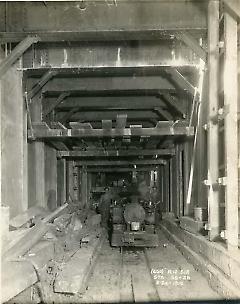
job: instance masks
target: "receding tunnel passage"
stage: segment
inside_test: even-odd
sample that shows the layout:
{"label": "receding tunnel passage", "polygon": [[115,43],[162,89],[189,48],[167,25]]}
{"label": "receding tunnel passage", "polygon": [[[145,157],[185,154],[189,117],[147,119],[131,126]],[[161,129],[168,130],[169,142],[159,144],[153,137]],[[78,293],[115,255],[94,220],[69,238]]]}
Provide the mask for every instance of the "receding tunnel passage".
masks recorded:
{"label": "receding tunnel passage", "polygon": [[2,303],[122,303],[225,300],[240,299],[239,206],[239,181],[238,177],[239,159],[239,80],[239,28],[240,12],[238,0],[211,0],[101,1],[78,1],[0,2],[0,79],[1,119],[1,177]]}

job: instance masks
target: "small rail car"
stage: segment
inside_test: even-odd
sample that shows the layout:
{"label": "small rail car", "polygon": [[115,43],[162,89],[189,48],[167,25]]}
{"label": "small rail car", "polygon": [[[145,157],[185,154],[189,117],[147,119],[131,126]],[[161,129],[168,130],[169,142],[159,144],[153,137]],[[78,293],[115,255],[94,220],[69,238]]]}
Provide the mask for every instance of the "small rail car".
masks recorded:
{"label": "small rail car", "polygon": [[112,227],[111,236],[111,246],[116,247],[128,246],[145,247],[157,247],[159,243],[158,238],[156,231],[156,204],[154,204],[149,200],[142,200],[134,198],[125,199],[125,198],[114,202],[111,208],[111,220],[110,222]]}

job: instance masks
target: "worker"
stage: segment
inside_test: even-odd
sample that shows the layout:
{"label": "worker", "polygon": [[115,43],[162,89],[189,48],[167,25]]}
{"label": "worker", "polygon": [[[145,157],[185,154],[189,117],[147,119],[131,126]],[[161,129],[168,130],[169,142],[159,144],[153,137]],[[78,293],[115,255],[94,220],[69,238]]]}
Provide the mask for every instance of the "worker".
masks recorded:
{"label": "worker", "polygon": [[112,202],[113,196],[111,192],[109,187],[106,187],[105,189],[105,193],[101,196],[100,201],[98,207],[99,211],[101,215],[101,226],[106,228],[107,230],[109,226],[110,208]]}

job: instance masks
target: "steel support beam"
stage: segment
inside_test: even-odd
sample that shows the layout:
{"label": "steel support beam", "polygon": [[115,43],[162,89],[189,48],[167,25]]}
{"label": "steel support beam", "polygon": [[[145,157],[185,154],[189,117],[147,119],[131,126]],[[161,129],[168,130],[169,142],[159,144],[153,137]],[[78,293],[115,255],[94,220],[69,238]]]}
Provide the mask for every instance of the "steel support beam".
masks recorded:
{"label": "steel support beam", "polygon": [[140,160],[136,159],[137,160],[117,160],[109,161],[111,160],[105,161],[106,160],[102,161],[103,160],[98,161],[94,160],[95,161],[78,161],[76,162],[76,166],[117,166],[144,165],[164,165],[166,164],[166,160],[160,159],[154,159]]}
{"label": "steel support beam", "polygon": [[112,92],[117,91],[130,91],[145,90],[149,91],[153,90],[157,91],[166,90],[173,90],[175,89],[174,85],[170,83],[167,78],[161,75],[153,76],[138,76],[134,77],[130,76],[100,77],[77,77],[73,73],[71,78],[55,78],[44,87],[43,93],[47,94],[52,94],[47,92],[58,92],[73,91],[73,93],[79,91],[86,92],[94,94],[94,92],[103,91],[108,91]]}
{"label": "steel support beam", "polygon": [[172,80],[175,83],[183,90],[184,90],[192,95],[194,95],[195,91],[195,87],[180,73],[177,69],[173,68],[166,68],[166,72]]}
{"label": "steel support beam", "polygon": [[151,156],[156,155],[167,156],[171,156],[175,154],[175,150],[173,149],[156,149],[150,150],[152,149],[146,150],[148,149],[142,150],[133,149],[129,150],[105,150],[75,151],[65,151],[67,150],[58,151],[57,156],[60,157],[111,157],[115,157],[136,156]]}
{"label": "steel support beam", "polygon": [[64,101],[64,99],[70,95],[71,94],[67,92],[65,93],[60,94],[60,95],[50,106],[44,113],[45,118],[48,114],[49,114],[59,105]]}
{"label": "steel support beam", "polygon": [[207,60],[207,52],[204,48],[199,45],[199,43],[191,34],[184,31],[183,31],[181,32],[180,32],[175,35],[177,39],[181,40],[182,41],[193,50],[195,54],[197,54],[205,63]]}
{"label": "steel support beam", "polygon": [[79,138],[110,137],[116,138],[114,137],[148,136],[190,136],[194,135],[194,127],[188,127],[182,123],[167,122],[163,121],[164,122],[158,122],[156,128],[136,128],[114,129],[107,130],[101,129],[50,129],[46,124],[42,123],[33,123],[33,129],[34,135],[36,139],[51,138]]}
{"label": "steel support beam", "polygon": [[1,61],[0,66],[0,80],[2,77],[13,63],[17,61],[22,55],[33,43],[36,43],[41,39],[37,36],[28,36],[22,40],[12,51],[6,58]]}
{"label": "steel support beam", "polygon": [[146,171],[149,172],[153,170],[158,170],[158,166],[148,166],[144,167],[138,167],[134,168],[126,167],[127,168],[121,167],[114,167],[108,168],[110,167],[106,167],[88,168],[87,166],[87,172],[97,173],[100,172],[111,172],[115,173],[124,172],[142,172]]}
{"label": "steel support beam", "polygon": [[174,99],[169,93],[166,93],[162,95],[163,97],[163,101],[165,101],[167,105],[168,105],[173,108],[184,118],[186,117],[186,114],[184,110],[180,104],[179,106],[179,100]]}
{"label": "steel support beam", "polygon": [[165,119],[169,121],[173,120],[173,116],[167,111],[159,107],[155,107],[157,108],[154,108],[154,112],[155,111],[161,116]]}
{"label": "steel support beam", "polygon": [[240,4],[239,0],[223,0],[224,5],[224,9],[230,13],[233,17],[239,21],[240,17]]}
{"label": "steel support beam", "polygon": [[30,92],[27,93],[27,97],[29,100],[33,99],[34,96],[46,85],[49,80],[57,74],[57,73],[58,72],[49,70],[49,71],[46,72],[41,78],[33,87],[30,91]]}
{"label": "steel support beam", "polygon": [[224,65],[225,69],[224,74],[224,105],[228,107],[229,111],[225,119],[225,160],[227,183],[225,192],[226,202],[225,212],[226,236],[228,249],[238,249],[238,174],[238,123],[237,119],[238,97],[238,73],[237,69],[238,65],[237,54],[237,45],[238,27],[237,22],[229,13],[224,13],[224,30],[225,52],[225,56]]}

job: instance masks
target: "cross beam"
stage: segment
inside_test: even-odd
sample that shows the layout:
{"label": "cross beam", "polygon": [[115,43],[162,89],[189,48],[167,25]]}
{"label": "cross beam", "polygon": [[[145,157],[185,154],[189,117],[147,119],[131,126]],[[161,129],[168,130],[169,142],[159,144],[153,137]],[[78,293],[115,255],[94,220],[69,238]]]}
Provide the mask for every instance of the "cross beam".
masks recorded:
{"label": "cross beam", "polygon": [[240,4],[239,0],[223,0],[224,6],[229,13],[235,18],[239,21],[240,17]]}
{"label": "cross beam", "polygon": [[108,161],[110,160],[102,161],[103,160],[98,161],[94,160],[95,161],[80,161],[76,162],[76,166],[117,166],[142,165],[164,165],[168,162],[166,160],[160,159],[154,159],[140,160],[136,159],[138,160],[114,160]]}
{"label": "cross beam", "polygon": [[120,137],[145,136],[153,136],[157,137],[162,136],[194,136],[194,128],[186,126],[186,124],[182,122],[177,123],[166,121],[162,121],[157,123],[156,127],[152,128],[135,128],[113,129],[106,130],[102,129],[82,129],[53,129],[49,128],[46,123],[33,123],[33,129],[34,135],[36,139],[61,138],[94,138],[98,137],[107,138],[111,137],[114,138]]}
{"label": "cross beam", "polygon": [[173,68],[166,68],[165,70],[168,75],[169,75],[173,82],[177,84],[180,88],[188,92],[192,95],[194,95],[195,91],[195,87],[180,73],[177,69]]}
{"label": "cross beam", "polygon": [[46,85],[49,80],[57,74],[57,72],[52,70],[50,70],[46,72],[41,78],[33,87],[30,91],[30,92],[27,93],[27,97],[28,99],[32,99],[44,86],[45,85]]}
{"label": "cross beam", "polygon": [[195,52],[205,63],[207,60],[207,52],[204,48],[200,46],[198,41],[189,33],[188,33],[185,31],[181,31],[175,35],[177,39],[181,40]]}
{"label": "cross beam", "polygon": [[110,157],[115,156],[119,157],[126,156],[151,156],[155,155],[168,156],[172,156],[176,153],[174,149],[157,149],[153,150],[149,149],[141,150],[135,149],[131,149],[129,150],[102,150],[82,151],[58,151],[57,156],[60,157]]}
{"label": "cross beam", "polygon": [[184,110],[181,105],[180,105],[178,100],[174,99],[171,95],[172,94],[165,93],[164,95],[163,93],[163,98],[167,105],[171,105],[169,106],[173,108],[179,113],[180,113],[183,118],[187,117],[186,116],[186,114]]}
{"label": "cross beam", "polygon": [[64,99],[70,95],[70,93],[66,92],[65,93],[61,93],[58,98],[53,102],[55,103],[52,103],[50,107],[45,111],[44,115],[45,117],[49,114],[59,105],[61,104],[59,103],[62,103]]}
{"label": "cross beam", "polygon": [[117,167],[107,167],[89,168],[87,166],[86,171],[89,172],[95,173],[102,172],[115,172],[113,173],[120,172],[133,172],[138,171],[136,172],[144,171],[148,171],[146,172],[158,170],[158,166],[153,166],[139,167],[137,166],[136,168],[126,167],[127,168]]}
{"label": "cross beam", "polygon": [[7,71],[14,62],[30,47],[33,43],[36,43],[41,39],[37,36],[28,36],[22,40],[12,51],[0,64],[0,79]]}

